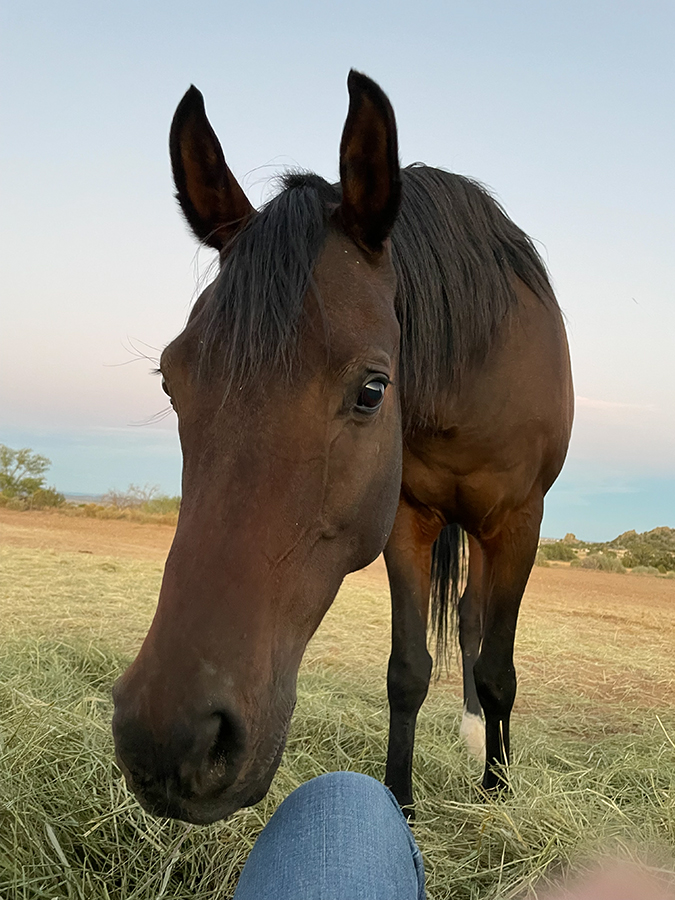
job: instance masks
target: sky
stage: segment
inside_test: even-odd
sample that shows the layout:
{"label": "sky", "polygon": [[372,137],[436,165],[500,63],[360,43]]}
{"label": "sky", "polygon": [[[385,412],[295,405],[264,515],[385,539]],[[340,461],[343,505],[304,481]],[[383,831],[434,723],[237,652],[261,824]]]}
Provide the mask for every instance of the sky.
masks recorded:
{"label": "sky", "polygon": [[133,483],[155,484],[172,495],[180,489],[180,454],[173,415],[156,421],[166,402],[158,380],[149,373],[163,346],[183,328],[191,304],[212,268],[212,252],[198,248],[175,208],[166,141],[173,111],[190,82],[199,86],[230,166],[256,205],[271,195],[274,175],[294,165],[337,179],[339,141],[347,106],[346,77],[351,66],[367,73],[384,87],[396,110],[402,163],[422,161],[477,178],[495,193],[515,221],[534,238],[549,268],[568,327],[577,399],[576,421],[567,464],[547,498],[542,534],[556,538],[570,531],[587,540],[608,540],[624,530],[675,525],[675,6],[674,2],[501,0],[389,2],[188,2],[4,1],[0,15],[0,191],[0,444],[30,447],[52,459],[49,481],[67,493],[98,494]]}

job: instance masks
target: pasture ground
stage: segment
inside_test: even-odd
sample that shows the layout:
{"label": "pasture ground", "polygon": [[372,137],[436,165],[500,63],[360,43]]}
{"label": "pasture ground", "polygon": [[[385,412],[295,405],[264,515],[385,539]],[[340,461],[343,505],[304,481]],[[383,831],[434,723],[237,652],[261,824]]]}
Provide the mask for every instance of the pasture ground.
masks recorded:
{"label": "pasture ground", "polygon": [[[0,615],[4,637],[0,651],[0,898],[83,898],[228,898],[255,836],[278,803],[297,785],[323,771],[348,768],[382,777],[387,729],[385,678],[389,636],[388,594],[382,562],[350,577],[308,649],[300,674],[297,708],[283,764],[265,801],[222,824],[201,828],[150,820],[127,792],[112,759],[110,686],[137,650],[154,611],[163,563],[174,530],[167,526],[0,510]],[[572,569],[562,565],[534,569],[523,604],[516,651],[520,687],[513,718],[513,794],[502,802],[482,802],[475,789],[480,773],[458,742],[461,688],[457,666],[433,683],[420,717],[416,750],[417,839],[426,860],[429,900],[523,896],[535,884],[604,851],[648,855],[656,865],[671,868],[670,848],[675,844],[675,581]]]}

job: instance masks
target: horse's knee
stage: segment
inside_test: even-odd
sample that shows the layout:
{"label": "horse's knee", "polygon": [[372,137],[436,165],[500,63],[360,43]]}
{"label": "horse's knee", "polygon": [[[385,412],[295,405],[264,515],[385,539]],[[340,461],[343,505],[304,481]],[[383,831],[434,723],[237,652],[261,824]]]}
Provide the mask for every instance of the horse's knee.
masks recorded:
{"label": "horse's knee", "polygon": [[392,657],[389,663],[387,679],[388,696],[391,708],[403,713],[416,713],[427,695],[432,668],[432,658],[426,649],[418,654],[414,660],[399,660]]}
{"label": "horse's knee", "polygon": [[515,699],[517,683],[515,669],[512,662],[507,665],[497,666],[489,663],[481,653],[474,666],[474,679],[479,700],[486,716],[494,716],[501,719],[509,716]]}

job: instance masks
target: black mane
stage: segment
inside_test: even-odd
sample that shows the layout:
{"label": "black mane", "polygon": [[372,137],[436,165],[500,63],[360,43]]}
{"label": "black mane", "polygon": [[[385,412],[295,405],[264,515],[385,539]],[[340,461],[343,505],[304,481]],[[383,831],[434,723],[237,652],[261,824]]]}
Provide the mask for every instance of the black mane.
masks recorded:
{"label": "black mane", "polygon": [[459,383],[465,370],[485,359],[498,326],[516,301],[513,280],[516,275],[543,301],[556,303],[545,267],[529,237],[509,219],[499,204],[483,186],[471,179],[420,164],[403,169],[403,194],[400,212],[391,236],[394,263],[398,280],[396,309],[401,328],[401,364],[402,406],[406,423],[430,420],[442,389]]}
{"label": "black mane", "polygon": [[[399,380],[406,428],[431,419],[440,392],[459,382],[466,370],[486,357],[497,328],[516,301],[513,280],[516,275],[545,303],[555,303],[546,270],[530,238],[512,222],[484,187],[468,178],[419,164],[402,170],[402,203],[391,237],[394,264],[398,280],[396,310],[401,326],[401,359]],[[230,388],[265,370],[292,371],[298,328],[307,292],[312,288],[312,272],[330,227],[329,216],[340,199],[340,188],[314,174],[293,173],[284,176],[281,190],[235,238],[216,281],[203,334],[202,371],[213,366],[215,358],[227,374]]]}

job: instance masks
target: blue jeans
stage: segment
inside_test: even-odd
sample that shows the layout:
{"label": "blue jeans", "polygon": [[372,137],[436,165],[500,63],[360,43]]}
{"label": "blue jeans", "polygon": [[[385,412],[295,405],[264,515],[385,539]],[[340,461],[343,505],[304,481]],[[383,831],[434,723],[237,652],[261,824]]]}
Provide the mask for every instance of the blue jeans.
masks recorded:
{"label": "blue jeans", "polygon": [[258,838],[245,865],[233,900],[425,900],[424,873],[421,855],[399,806],[387,788],[368,776],[346,772],[335,772],[318,777],[300,786],[280,805]]}

